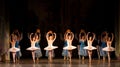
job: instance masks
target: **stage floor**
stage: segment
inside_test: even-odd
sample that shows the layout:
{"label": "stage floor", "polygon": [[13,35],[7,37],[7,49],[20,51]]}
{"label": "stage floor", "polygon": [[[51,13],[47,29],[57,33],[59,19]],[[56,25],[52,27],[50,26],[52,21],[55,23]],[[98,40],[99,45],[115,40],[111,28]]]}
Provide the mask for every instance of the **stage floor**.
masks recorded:
{"label": "stage floor", "polygon": [[89,63],[88,60],[87,58],[85,61],[82,61],[78,59],[72,59],[72,60],[71,64],[69,61],[65,61],[62,59],[53,59],[53,61],[52,62],[48,62],[48,60],[46,59],[40,59],[39,62],[33,63],[32,59],[21,59],[19,63],[5,62],[0,62],[0,67],[120,67],[120,61],[118,60],[111,60],[111,61],[109,64],[107,61],[103,62],[102,60],[92,60],[92,63]]}

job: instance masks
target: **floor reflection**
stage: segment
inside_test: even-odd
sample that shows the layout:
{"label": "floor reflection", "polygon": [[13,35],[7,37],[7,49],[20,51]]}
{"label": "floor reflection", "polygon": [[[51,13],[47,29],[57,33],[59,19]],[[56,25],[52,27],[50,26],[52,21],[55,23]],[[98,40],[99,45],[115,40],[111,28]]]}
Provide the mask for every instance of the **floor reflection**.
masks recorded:
{"label": "floor reflection", "polygon": [[72,59],[74,60],[70,63],[69,61],[65,61],[62,59],[54,59],[54,61],[53,62],[49,62],[45,59],[43,60],[41,60],[41,61],[37,63],[33,63],[32,60],[23,60],[22,62],[22,59],[20,63],[16,63],[6,62],[8,63],[2,62],[0,63],[0,67],[119,67],[120,65],[120,61],[115,60],[110,62],[109,64],[107,61],[103,62],[102,60],[94,60],[90,63],[89,64],[88,60],[82,61],[78,59]]}

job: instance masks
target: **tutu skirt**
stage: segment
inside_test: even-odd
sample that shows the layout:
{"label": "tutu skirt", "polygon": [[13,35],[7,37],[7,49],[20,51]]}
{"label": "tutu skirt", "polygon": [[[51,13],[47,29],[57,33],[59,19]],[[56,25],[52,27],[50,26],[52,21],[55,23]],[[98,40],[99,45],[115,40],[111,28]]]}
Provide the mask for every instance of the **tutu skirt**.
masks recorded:
{"label": "tutu skirt", "polygon": [[21,50],[18,48],[12,47],[14,48],[10,48],[9,51],[12,52],[17,52]]}
{"label": "tutu skirt", "polygon": [[33,50],[39,50],[41,48],[35,47],[30,47],[25,50],[35,51]]}
{"label": "tutu skirt", "polygon": [[67,50],[72,50],[78,48],[74,46],[67,46],[62,49]]}
{"label": "tutu skirt", "polygon": [[43,49],[45,50],[52,50],[58,48],[57,46],[48,46]]}
{"label": "tutu skirt", "polygon": [[87,46],[83,48],[89,50],[94,50],[98,48],[91,46]]}
{"label": "tutu skirt", "polygon": [[106,47],[101,50],[105,51],[114,51],[116,50],[112,47]]}

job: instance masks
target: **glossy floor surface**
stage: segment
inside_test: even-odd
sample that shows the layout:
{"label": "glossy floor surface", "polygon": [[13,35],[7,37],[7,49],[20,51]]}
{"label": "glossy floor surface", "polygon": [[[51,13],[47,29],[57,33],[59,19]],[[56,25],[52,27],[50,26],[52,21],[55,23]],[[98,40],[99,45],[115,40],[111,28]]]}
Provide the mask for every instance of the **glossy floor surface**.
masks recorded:
{"label": "glossy floor surface", "polygon": [[82,61],[78,59],[72,59],[72,62],[66,61],[65,61],[62,59],[55,59],[51,62],[50,62],[46,59],[42,59],[38,61],[40,62],[32,63],[34,62],[30,59],[23,59],[18,62],[20,63],[13,63],[12,61],[10,62],[0,62],[0,67],[120,67],[120,61],[118,60],[111,60],[111,61],[109,64],[107,61],[103,62],[102,60],[92,60],[91,64],[90,62],[89,64],[88,60],[87,58],[85,61]]}

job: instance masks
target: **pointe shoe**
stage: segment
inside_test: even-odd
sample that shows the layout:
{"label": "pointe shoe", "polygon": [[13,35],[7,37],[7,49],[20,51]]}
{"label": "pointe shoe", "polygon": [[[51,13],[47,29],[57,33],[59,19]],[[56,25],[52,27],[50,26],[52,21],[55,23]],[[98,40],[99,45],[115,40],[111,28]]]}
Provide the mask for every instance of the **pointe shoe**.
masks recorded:
{"label": "pointe shoe", "polygon": [[72,61],[70,58],[69,60],[70,64]]}
{"label": "pointe shoe", "polygon": [[64,57],[64,60],[66,60],[66,57]]}
{"label": "pointe shoe", "polygon": [[13,60],[13,63],[15,63],[15,60]]}
{"label": "pointe shoe", "polygon": [[39,62],[39,58],[37,58],[37,62]]}
{"label": "pointe shoe", "polygon": [[105,57],[103,57],[103,61],[105,61]]}
{"label": "pointe shoe", "polygon": [[67,60],[70,60],[69,56],[68,58],[67,56]]}
{"label": "pointe shoe", "polygon": [[32,61],[35,63],[35,60]]}
{"label": "pointe shoe", "polygon": [[84,60],[84,57],[82,57],[82,60]]}
{"label": "pointe shoe", "polygon": [[89,63],[91,63],[91,60],[89,60]]}

